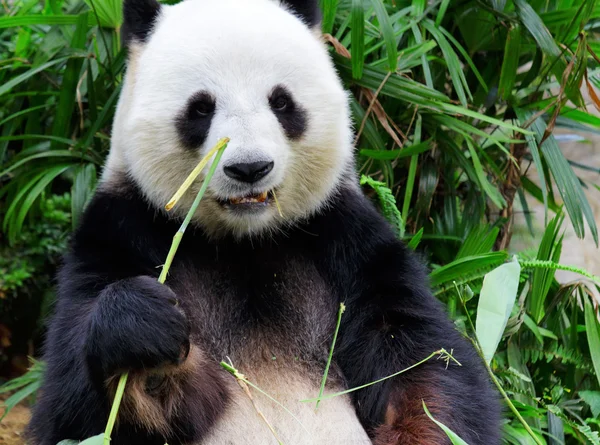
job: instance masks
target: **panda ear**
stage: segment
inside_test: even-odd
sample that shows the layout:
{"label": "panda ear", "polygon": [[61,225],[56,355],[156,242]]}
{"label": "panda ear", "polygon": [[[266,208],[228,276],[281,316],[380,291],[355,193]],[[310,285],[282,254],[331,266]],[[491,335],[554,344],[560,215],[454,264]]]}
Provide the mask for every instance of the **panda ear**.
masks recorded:
{"label": "panda ear", "polygon": [[133,41],[144,43],[150,34],[162,7],[157,0],[125,0],[123,6],[123,17],[122,36],[124,44],[127,46]]}
{"label": "panda ear", "polygon": [[294,14],[300,18],[311,28],[315,28],[321,25],[322,14],[318,4],[318,0],[281,0],[281,3],[287,6]]}

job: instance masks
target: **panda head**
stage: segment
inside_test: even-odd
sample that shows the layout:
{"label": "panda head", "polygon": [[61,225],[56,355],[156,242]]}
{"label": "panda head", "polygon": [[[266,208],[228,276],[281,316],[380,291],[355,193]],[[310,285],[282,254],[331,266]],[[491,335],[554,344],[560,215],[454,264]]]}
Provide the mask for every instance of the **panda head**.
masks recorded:
{"label": "panda head", "polygon": [[[123,34],[129,53],[128,68],[115,119],[110,153],[103,179],[108,186],[126,176],[133,180],[153,206],[162,209],[200,159],[224,136],[231,139],[193,221],[212,235],[231,233],[238,237],[259,234],[302,220],[321,209],[344,182],[352,183],[353,159],[348,99],[318,32],[320,16],[316,0],[187,0],[173,6],[161,5],[154,0],[125,0]],[[201,184],[201,178],[173,210],[178,217],[186,214]],[[281,209],[281,217],[275,202],[275,195]]]}

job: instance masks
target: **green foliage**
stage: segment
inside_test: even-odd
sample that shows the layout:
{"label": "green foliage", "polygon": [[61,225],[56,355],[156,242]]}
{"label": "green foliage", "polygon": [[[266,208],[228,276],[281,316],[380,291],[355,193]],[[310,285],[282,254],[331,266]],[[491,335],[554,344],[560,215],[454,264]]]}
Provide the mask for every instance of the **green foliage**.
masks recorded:
{"label": "green foliage", "polygon": [[[467,0],[463,1],[383,0],[322,0],[323,23],[335,65],[352,96],[351,107],[358,134],[355,142],[364,191],[374,191],[379,207],[412,249],[418,248],[431,266],[431,283],[459,329],[476,341],[470,322],[486,316],[477,307],[495,299],[516,300],[492,326],[500,340],[489,366],[506,396],[508,410],[503,436],[506,444],[555,443],[563,436],[566,443],[598,444],[599,340],[598,308],[600,304],[597,278],[585,273],[589,280],[561,286],[553,276],[557,268],[581,271],[559,264],[566,215],[577,236],[598,242],[597,226],[583,188],[598,186],[582,182],[562,152],[552,130],[600,132],[600,119],[584,110],[580,87],[600,88],[599,45],[596,34],[600,20],[600,6],[594,0]],[[22,354],[52,300],[50,285],[57,255],[65,248],[65,235],[78,221],[96,185],[98,173],[108,151],[110,129],[125,64],[125,54],[120,46],[121,0],[56,1],[20,0],[2,3],[0,21],[0,214],[3,223],[0,250],[0,349],[0,366],[8,355]],[[524,206],[537,199],[545,208],[544,234],[536,252],[517,254],[521,274],[510,274],[510,286],[496,285],[493,292],[483,284],[485,275],[507,262],[514,200],[518,195]],[[26,330],[14,331],[24,307],[33,321]],[[6,325],[13,343],[22,343],[20,351],[6,352]],[[530,165],[535,167],[536,175],[523,174]]]}

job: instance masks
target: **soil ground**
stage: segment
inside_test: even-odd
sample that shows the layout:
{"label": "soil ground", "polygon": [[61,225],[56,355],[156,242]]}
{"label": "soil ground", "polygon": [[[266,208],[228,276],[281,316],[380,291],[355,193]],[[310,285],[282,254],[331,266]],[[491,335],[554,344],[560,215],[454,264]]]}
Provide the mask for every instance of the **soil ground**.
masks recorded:
{"label": "soil ground", "polygon": [[[30,413],[28,408],[22,405],[17,405],[14,409],[10,411],[6,417],[0,422],[0,445],[25,445],[25,440],[23,437],[22,433],[30,419]],[[0,406],[6,397],[0,396]],[[4,410],[0,409],[0,418],[2,415]]]}

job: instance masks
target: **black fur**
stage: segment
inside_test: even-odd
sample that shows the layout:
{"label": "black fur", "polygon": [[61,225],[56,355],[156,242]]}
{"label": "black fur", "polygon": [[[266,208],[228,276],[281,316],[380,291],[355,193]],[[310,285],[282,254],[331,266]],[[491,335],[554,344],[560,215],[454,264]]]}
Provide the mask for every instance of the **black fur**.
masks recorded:
{"label": "black fur", "polygon": [[[499,443],[499,408],[478,356],[452,326],[436,299],[429,292],[425,270],[394,236],[390,228],[365,197],[352,190],[341,190],[330,207],[286,234],[262,240],[208,240],[200,230],[189,229],[178,251],[168,282],[180,301],[177,309],[172,305],[173,295],[168,288],[154,283],[179,224],[152,209],[131,184],[127,193],[98,192],[87,209],[60,274],[56,314],[50,323],[45,357],[48,365],[45,380],[29,429],[33,444],[54,445],[63,438],[80,439],[103,431],[110,404],[102,386],[106,375],[122,369],[176,360],[186,344],[187,325],[178,308],[192,321],[190,341],[202,347],[213,362],[200,380],[207,391],[191,386],[190,407],[175,418],[172,437],[165,438],[121,421],[113,436],[112,444],[179,444],[201,439],[227,403],[227,395],[218,379],[218,361],[229,355],[236,362],[241,345],[299,357],[317,380],[325,364],[339,302],[346,304],[333,363],[348,387],[364,384],[407,367],[442,347],[453,351],[463,367],[434,361],[396,378],[357,392],[352,397],[360,420],[371,435],[383,421],[388,403],[394,395],[416,384],[426,384],[446,401],[447,406],[438,417],[472,445],[493,445]],[[261,340],[253,339],[259,331]]]}
{"label": "black fur", "polygon": [[123,13],[122,38],[125,45],[127,45],[132,41],[145,42],[150,34],[157,18],[160,12],[161,7],[157,0],[125,0],[123,6]]}
{"label": "black fur", "polygon": [[275,87],[269,98],[269,103],[281,126],[289,139],[299,139],[307,129],[307,112],[295,102],[290,92],[284,87],[280,85]]}
{"label": "black fur", "polygon": [[320,25],[322,17],[322,14],[318,4],[318,0],[282,0],[282,3],[285,4],[299,17],[310,27],[315,27]]}
{"label": "black fur", "polygon": [[180,140],[184,146],[190,149],[197,149],[203,144],[209,132],[211,124],[216,108],[216,99],[204,90],[193,95],[188,101],[185,108],[176,119],[176,126]]}

